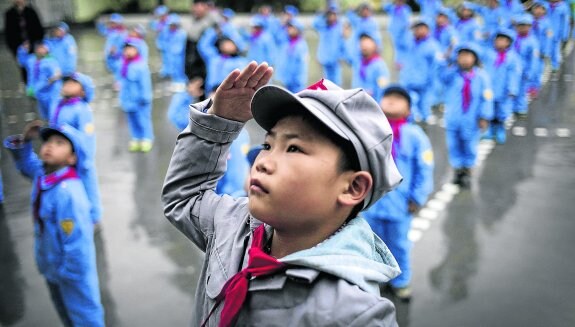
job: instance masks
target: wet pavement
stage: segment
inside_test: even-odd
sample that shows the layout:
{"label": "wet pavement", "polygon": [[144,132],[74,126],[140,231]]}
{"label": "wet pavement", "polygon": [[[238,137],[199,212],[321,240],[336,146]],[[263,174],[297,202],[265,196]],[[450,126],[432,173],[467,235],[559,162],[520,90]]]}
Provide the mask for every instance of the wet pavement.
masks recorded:
{"label": "wet pavement", "polygon": [[[414,298],[409,304],[397,303],[400,326],[575,326],[575,265],[571,249],[575,244],[574,196],[575,182],[575,114],[574,57],[569,56],[557,81],[549,81],[539,99],[532,103],[529,119],[515,123],[506,146],[486,147],[485,159],[479,167],[471,190],[449,193],[450,172],[447,164],[443,131],[439,124],[427,127],[435,151],[437,192],[433,198],[445,200],[430,204],[426,214],[420,213],[411,235],[415,242],[413,253],[413,278]],[[154,72],[154,126],[156,137],[154,150],[147,154],[134,154],[127,151],[129,137],[124,115],[120,110],[102,59],[103,39],[92,30],[74,31],[79,47],[79,70],[93,77],[97,85],[96,99],[93,104],[98,142],[97,163],[104,210],[102,228],[96,237],[101,288],[108,326],[138,326],[189,325],[198,274],[204,255],[169,224],[162,214],[160,191],[177,133],[167,120],[166,113],[170,98],[169,83],[159,80]],[[2,149],[1,166],[6,201],[0,213],[0,326],[58,326],[59,322],[43,279],[36,270],[33,257],[33,237],[29,201],[30,183],[17,173],[7,151]],[[0,137],[19,132],[35,110],[35,104],[23,96],[15,65],[4,44],[0,46],[0,69]],[[319,79],[318,66],[312,61],[310,81]],[[258,143],[261,133],[251,125],[252,143]],[[157,53],[151,48],[152,71],[157,72]],[[314,44],[314,35],[307,36]]]}

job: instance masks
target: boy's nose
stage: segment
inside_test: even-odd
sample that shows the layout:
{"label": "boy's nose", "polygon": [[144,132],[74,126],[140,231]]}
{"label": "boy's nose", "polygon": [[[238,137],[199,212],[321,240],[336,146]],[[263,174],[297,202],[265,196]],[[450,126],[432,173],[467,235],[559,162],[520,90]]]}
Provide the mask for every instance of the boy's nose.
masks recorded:
{"label": "boy's nose", "polygon": [[256,171],[262,173],[272,173],[275,168],[274,160],[273,159],[271,154],[262,155],[260,154],[257,158],[255,164]]}

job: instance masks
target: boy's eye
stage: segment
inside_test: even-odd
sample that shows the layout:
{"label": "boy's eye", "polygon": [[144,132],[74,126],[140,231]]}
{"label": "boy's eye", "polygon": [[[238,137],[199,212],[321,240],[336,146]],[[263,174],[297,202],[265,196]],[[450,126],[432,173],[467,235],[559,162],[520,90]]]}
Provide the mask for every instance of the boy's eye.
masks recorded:
{"label": "boy's eye", "polygon": [[271,149],[271,148],[270,144],[266,143],[263,143],[262,146],[262,150],[266,150],[266,151]]}
{"label": "boy's eye", "polygon": [[292,145],[290,145],[287,150],[287,152],[301,152],[301,150],[298,146]]}

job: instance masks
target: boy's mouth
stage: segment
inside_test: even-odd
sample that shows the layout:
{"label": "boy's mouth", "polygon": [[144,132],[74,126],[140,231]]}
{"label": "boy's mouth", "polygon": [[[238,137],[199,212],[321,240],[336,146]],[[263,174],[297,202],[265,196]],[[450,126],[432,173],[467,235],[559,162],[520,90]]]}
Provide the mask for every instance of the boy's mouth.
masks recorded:
{"label": "boy's mouth", "polygon": [[253,178],[251,179],[250,180],[250,192],[263,193],[269,193],[267,189],[264,188],[259,180]]}

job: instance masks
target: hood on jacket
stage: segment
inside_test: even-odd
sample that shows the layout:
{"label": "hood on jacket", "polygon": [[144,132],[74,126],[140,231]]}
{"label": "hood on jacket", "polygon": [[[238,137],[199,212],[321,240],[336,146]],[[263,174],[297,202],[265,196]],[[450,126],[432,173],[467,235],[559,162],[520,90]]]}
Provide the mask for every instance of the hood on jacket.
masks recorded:
{"label": "hood on jacket", "polygon": [[329,238],[312,248],[293,253],[278,260],[284,263],[311,268],[343,279],[367,292],[380,295],[379,285],[387,282],[399,275],[400,271],[398,264],[388,248],[380,238],[373,232],[365,219],[358,217],[351,220],[348,224]]}

